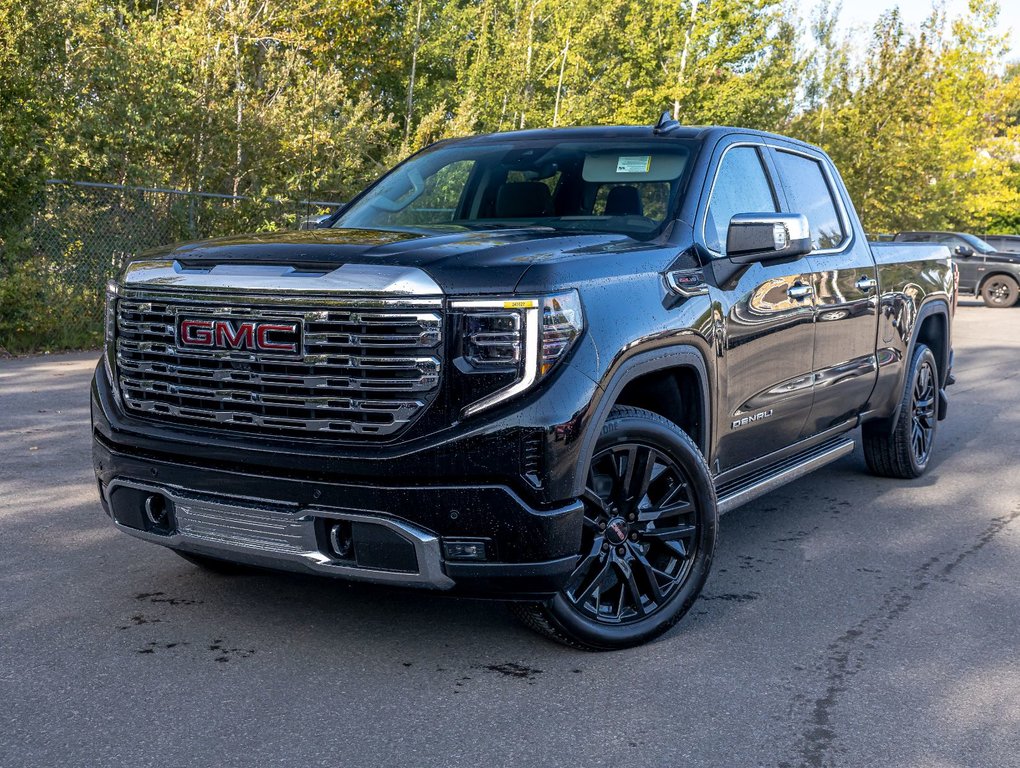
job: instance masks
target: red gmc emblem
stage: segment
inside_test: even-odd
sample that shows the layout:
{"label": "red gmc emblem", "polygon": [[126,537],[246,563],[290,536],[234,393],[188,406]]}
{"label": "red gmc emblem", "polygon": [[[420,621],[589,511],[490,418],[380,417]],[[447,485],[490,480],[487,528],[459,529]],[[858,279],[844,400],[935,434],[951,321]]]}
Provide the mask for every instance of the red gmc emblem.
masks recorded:
{"label": "red gmc emblem", "polygon": [[297,354],[301,347],[301,322],[289,322],[234,321],[227,319],[209,319],[183,318],[178,320],[177,335],[179,345],[183,347],[210,350],[245,350],[270,353]]}

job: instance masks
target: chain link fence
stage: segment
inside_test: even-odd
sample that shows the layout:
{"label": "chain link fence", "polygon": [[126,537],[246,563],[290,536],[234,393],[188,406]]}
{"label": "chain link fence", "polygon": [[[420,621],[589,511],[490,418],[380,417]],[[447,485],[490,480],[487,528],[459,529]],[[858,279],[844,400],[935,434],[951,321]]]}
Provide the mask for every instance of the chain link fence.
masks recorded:
{"label": "chain link fence", "polygon": [[341,204],[333,202],[244,197],[166,189],[54,180],[47,183],[35,214],[8,254],[0,254],[0,351],[23,352],[36,350],[95,347],[101,342],[105,283],[120,270],[127,255],[171,243],[246,232],[297,228],[304,219],[333,211]]}

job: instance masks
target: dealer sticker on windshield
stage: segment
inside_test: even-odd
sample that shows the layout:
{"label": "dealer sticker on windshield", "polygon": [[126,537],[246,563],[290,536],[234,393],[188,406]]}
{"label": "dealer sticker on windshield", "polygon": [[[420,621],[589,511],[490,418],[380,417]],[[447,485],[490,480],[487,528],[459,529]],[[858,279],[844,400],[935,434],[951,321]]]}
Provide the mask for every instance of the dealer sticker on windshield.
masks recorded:
{"label": "dealer sticker on windshield", "polygon": [[646,155],[644,156],[619,156],[616,170],[617,173],[646,173],[650,170],[651,156]]}

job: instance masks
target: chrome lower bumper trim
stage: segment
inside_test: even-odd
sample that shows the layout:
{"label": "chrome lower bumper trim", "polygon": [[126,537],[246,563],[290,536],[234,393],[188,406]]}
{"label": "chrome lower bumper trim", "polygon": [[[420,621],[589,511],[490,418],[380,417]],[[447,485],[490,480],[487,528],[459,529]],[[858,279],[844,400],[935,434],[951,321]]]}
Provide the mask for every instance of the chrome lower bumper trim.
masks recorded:
{"label": "chrome lower bumper trim", "polygon": [[[111,497],[116,488],[125,487],[162,495],[173,503],[176,526],[174,532],[165,535],[140,530],[113,522],[118,529],[132,536],[171,548],[251,564],[301,572],[323,574],[339,578],[445,590],[454,586],[454,581],[443,572],[439,538],[404,522],[375,515],[363,515],[313,507],[292,511],[282,511],[271,502],[249,499],[212,500],[191,495],[185,489],[116,479],[106,486],[105,494],[109,509],[113,508]],[[418,572],[384,570],[339,563],[320,551],[315,531],[316,517],[377,525],[388,529],[414,546]]]}

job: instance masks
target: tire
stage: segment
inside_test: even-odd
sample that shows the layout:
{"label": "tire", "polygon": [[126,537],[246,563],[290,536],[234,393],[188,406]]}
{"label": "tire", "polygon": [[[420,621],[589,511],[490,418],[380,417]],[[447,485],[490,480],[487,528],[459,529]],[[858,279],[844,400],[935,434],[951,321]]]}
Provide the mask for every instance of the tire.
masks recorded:
{"label": "tire", "polygon": [[527,626],[556,641],[577,648],[596,651],[623,649],[650,641],[676,624],[696,601],[709,574],[717,539],[718,517],[716,498],[710,470],[695,443],[673,423],[654,413],[634,407],[614,406],[600,434],[589,469],[584,497],[585,517],[580,561],[564,588],[548,602],[513,604],[512,611]]}
{"label": "tire", "polygon": [[890,433],[887,422],[869,422],[862,428],[864,453],[869,471],[876,476],[904,479],[913,479],[921,476],[928,467],[933,452],[937,427],[938,371],[935,359],[930,349],[925,344],[917,344],[912,355],[896,423]]}
{"label": "tire", "polygon": [[1005,308],[1014,306],[1020,293],[1020,287],[1015,279],[1005,275],[994,275],[986,280],[981,288],[981,296],[986,306],[998,308]]}
{"label": "tire", "polygon": [[178,550],[171,550],[178,556],[203,570],[220,575],[228,575],[230,576],[242,574],[250,571],[252,567],[241,564],[204,555],[197,554]]}

